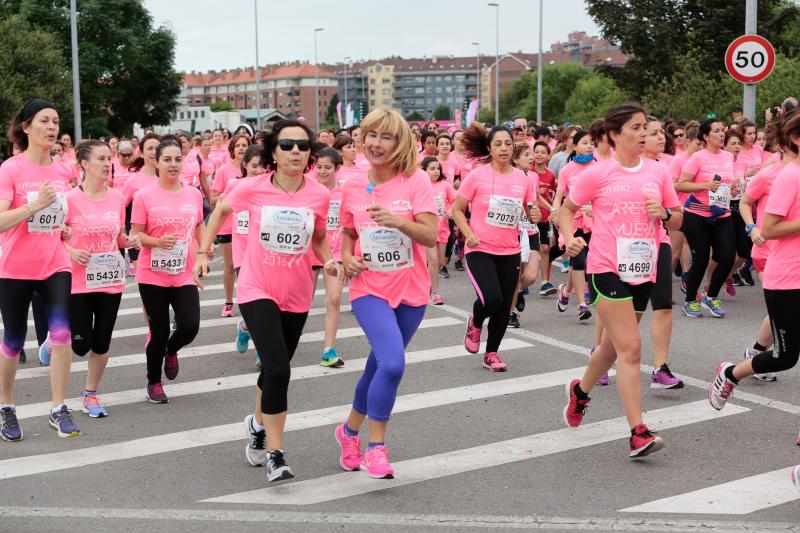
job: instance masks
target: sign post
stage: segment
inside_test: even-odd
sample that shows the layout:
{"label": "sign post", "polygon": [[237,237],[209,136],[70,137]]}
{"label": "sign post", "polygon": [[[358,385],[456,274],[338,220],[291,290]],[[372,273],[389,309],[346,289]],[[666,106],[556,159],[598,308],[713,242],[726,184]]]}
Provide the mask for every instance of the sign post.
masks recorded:
{"label": "sign post", "polygon": [[750,34],[738,37],[728,46],[725,56],[725,65],[728,72],[734,79],[744,84],[744,115],[755,120],[755,84],[765,79],[772,71],[775,65],[775,50],[768,40],[758,35]]}

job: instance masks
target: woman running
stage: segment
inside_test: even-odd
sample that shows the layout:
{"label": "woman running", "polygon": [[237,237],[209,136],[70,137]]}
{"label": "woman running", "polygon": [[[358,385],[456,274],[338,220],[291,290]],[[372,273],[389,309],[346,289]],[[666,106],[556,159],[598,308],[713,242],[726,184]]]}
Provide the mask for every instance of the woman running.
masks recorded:
{"label": "woman running", "polygon": [[[699,126],[698,121],[690,121],[684,125],[682,130],[686,138],[683,150],[677,151],[675,156],[668,164],[673,183],[676,183],[682,172],[683,167],[690,156],[703,148],[702,141],[698,140]],[[681,267],[681,291],[686,294],[686,282],[690,266],[691,254],[683,233],[680,228],[669,232],[672,255],[671,269],[675,271],[679,262]],[[688,193],[677,192],[680,203],[683,207],[688,197]]]}
{"label": "woman running", "polygon": [[[335,437],[341,449],[339,461],[342,468],[349,471],[363,469],[372,478],[393,478],[394,474],[385,443],[385,435],[405,366],[405,349],[424,317],[431,282],[425,262],[425,248],[436,245],[437,235],[436,208],[430,178],[420,168],[413,136],[406,122],[395,110],[381,109],[369,113],[361,123],[365,155],[370,163],[369,172],[344,183],[341,213],[343,232],[342,257],[346,272],[351,277],[350,298],[353,311],[371,346],[364,373],[356,386],[352,408],[346,421],[336,428]],[[370,420],[367,452],[362,454],[359,432],[367,416]]]}
{"label": "woman running", "polygon": [[642,420],[640,372],[641,344],[638,323],[645,310],[656,275],[659,225],[663,223],[670,228],[679,226],[682,213],[670,211],[679,206],[668,171],[656,163],[641,157],[646,134],[646,113],[638,103],[626,103],[610,109],[606,115],[604,128],[615,151],[614,157],[585,171],[573,185],[569,197],[562,206],[559,215],[562,231],[568,238],[566,245],[570,256],[576,256],[586,245],[584,238],[574,235],[573,226],[574,216],[587,202],[592,202],[594,223],[593,239],[587,266],[592,301],[604,326],[601,342],[592,352],[583,378],[572,380],[566,387],[568,403],[564,410],[564,419],[569,427],[578,427],[584,418],[591,391],[601,377],[616,361],[618,388],[623,409],[630,428],[629,457],[640,458],[663,448],[663,441],[649,430]]}
{"label": "woman running", "polygon": [[[130,232],[130,223],[133,199],[137,192],[153,185],[158,180],[156,166],[156,149],[160,142],[160,136],[148,132],[142,139],[141,146],[142,155],[135,160],[129,168],[129,176],[122,188],[122,192],[126,207],[126,231]],[[128,253],[130,261],[128,268],[129,275],[136,275],[140,250],[132,249]]]}
{"label": "woman running", "polygon": [[353,138],[346,134],[341,134],[335,137],[332,147],[339,152],[342,163],[336,173],[336,180],[340,183],[345,182],[354,176],[363,173],[365,170],[357,165],[358,155],[356,144]]}
{"label": "woman running", "polygon": [[433,188],[434,198],[438,223],[437,240],[435,245],[426,249],[428,271],[431,279],[430,288],[430,303],[434,305],[444,305],[444,300],[440,294],[440,284],[439,273],[445,266],[445,249],[450,233],[449,222],[451,218],[451,208],[457,194],[444,174],[441,162],[436,157],[428,156],[422,162],[421,167],[426,173],[429,178]]}
{"label": "woman running", "polygon": [[532,171],[537,174],[539,185],[539,201],[541,208],[541,218],[537,225],[539,230],[541,282],[539,293],[542,297],[556,294],[557,290],[550,281],[552,266],[549,256],[551,243],[551,223],[550,216],[553,202],[556,192],[556,181],[555,176],[547,166],[550,155],[550,149],[546,141],[536,141],[533,146],[533,160]]}

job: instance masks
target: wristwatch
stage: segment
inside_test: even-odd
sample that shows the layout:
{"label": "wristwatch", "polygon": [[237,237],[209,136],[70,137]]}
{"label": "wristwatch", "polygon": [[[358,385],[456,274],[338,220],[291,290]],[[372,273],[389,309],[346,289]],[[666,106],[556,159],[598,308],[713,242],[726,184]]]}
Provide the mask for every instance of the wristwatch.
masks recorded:
{"label": "wristwatch", "polygon": [[672,217],[673,213],[671,209],[669,208],[664,208],[666,214],[666,218],[662,220],[665,222],[669,221]]}
{"label": "wristwatch", "polygon": [[755,224],[748,224],[745,230],[747,235],[750,236],[750,235],[752,231],[756,226]]}

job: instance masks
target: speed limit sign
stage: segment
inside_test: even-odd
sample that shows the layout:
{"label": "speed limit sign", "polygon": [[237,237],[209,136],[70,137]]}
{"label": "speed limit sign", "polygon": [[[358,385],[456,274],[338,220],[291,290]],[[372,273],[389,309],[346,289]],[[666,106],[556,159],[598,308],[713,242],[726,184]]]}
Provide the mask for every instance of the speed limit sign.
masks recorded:
{"label": "speed limit sign", "polygon": [[725,56],[725,63],[728,73],[736,80],[745,84],[753,84],[764,80],[773,70],[775,63],[775,50],[768,40],[758,35],[744,35],[734,40],[727,48]]}

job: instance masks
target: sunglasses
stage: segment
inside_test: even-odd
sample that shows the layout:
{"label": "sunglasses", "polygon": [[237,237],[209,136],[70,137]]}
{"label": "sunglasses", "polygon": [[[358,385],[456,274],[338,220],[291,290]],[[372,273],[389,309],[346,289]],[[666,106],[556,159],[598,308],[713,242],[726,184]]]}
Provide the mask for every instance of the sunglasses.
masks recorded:
{"label": "sunglasses", "polygon": [[303,140],[297,139],[282,139],[278,141],[278,145],[282,151],[291,151],[296,145],[299,150],[304,152],[310,150],[311,144],[310,140],[304,139]]}
{"label": "sunglasses", "polygon": [[119,156],[122,157],[130,157],[134,154],[130,153],[119,153]]}
{"label": "sunglasses", "polygon": [[674,137],[678,138],[679,137],[683,137],[686,135],[683,133],[678,133],[674,134]]}

